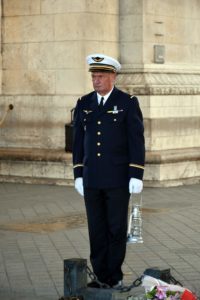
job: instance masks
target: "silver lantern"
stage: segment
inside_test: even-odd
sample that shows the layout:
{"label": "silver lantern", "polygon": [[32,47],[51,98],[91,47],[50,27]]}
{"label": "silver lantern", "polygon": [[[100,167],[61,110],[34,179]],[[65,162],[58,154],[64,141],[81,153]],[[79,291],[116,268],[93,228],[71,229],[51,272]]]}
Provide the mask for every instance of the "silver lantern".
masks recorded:
{"label": "silver lantern", "polygon": [[130,212],[127,237],[127,242],[128,244],[133,243],[143,243],[142,232],[142,195],[140,194],[131,194],[130,201],[131,199],[130,208]]}

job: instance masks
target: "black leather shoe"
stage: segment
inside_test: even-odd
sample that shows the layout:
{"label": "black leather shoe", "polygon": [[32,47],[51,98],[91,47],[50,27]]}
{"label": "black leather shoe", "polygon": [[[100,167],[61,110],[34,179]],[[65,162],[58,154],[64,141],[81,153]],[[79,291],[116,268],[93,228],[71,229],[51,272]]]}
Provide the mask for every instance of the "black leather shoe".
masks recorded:
{"label": "black leather shoe", "polygon": [[100,286],[96,281],[92,281],[88,283],[87,286],[87,287],[94,288],[100,288]]}

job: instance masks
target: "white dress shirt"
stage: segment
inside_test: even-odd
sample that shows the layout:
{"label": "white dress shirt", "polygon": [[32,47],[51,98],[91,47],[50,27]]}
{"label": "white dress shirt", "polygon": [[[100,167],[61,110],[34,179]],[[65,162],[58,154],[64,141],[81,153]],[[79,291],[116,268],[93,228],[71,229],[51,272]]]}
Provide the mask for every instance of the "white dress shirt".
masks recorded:
{"label": "white dress shirt", "polygon": [[98,103],[99,105],[102,97],[104,98],[103,102],[103,106],[112,92],[114,87],[113,87],[111,91],[105,95],[104,96],[99,94],[98,92],[97,95]]}

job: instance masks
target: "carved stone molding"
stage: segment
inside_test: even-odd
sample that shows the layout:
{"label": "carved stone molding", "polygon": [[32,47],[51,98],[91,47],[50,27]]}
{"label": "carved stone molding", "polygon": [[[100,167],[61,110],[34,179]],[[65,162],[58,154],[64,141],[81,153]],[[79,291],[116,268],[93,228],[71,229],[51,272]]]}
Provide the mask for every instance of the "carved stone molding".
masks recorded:
{"label": "carved stone molding", "polygon": [[189,74],[167,73],[123,73],[123,72],[118,75],[117,80],[117,86],[131,94],[144,95],[196,95],[200,94],[200,74]]}

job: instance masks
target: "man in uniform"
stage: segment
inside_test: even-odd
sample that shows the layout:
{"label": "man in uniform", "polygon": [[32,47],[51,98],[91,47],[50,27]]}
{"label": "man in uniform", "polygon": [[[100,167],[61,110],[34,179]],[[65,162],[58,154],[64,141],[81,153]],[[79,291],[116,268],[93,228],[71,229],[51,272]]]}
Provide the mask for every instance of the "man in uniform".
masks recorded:
{"label": "man in uniform", "polygon": [[[74,168],[75,186],[76,190],[84,197],[88,222],[90,245],[90,257],[93,270],[99,281],[107,284],[111,287],[119,287],[122,283],[123,274],[121,269],[125,256],[126,248],[127,228],[128,206],[131,193],[141,193],[143,186],[144,156],[145,158],[143,119],[138,100],[135,96],[131,96],[115,87],[115,82],[117,74],[121,67],[120,63],[113,58],[102,54],[92,54],[86,58],[91,74],[94,91],[80,98],[77,102],[74,115],[73,163]],[[99,286],[97,282],[90,282],[87,286],[99,288]]]}

